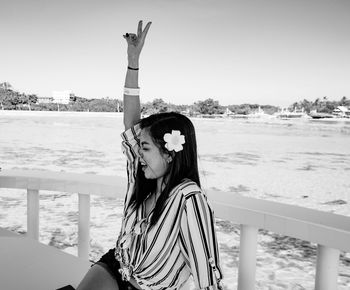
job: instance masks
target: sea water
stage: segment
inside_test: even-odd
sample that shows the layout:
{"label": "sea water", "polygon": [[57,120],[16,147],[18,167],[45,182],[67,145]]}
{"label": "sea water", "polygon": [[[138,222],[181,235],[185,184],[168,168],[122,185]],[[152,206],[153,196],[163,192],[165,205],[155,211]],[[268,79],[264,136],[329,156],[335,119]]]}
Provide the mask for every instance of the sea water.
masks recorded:
{"label": "sea water", "polygon": [[[350,216],[350,120],[342,119],[328,121],[304,119],[283,120],[274,118],[248,119],[207,119],[193,118],[197,136],[200,172],[203,189],[212,188],[252,197],[308,207],[329,212]],[[11,169],[33,169],[69,172],[125,176],[125,159],[121,151],[120,134],[123,130],[122,114],[114,113],[0,111],[0,166],[2,170]],[[282,243],[290,245],[282,248],[297,253],[293,260],[286,259],[286,252],[281,250],[281,238],[268,233],[261,233],[258,250],[263,257],[258,256],[257,289],[312,289],[314,272],[314,245],[304,246],[301,241],[288,240]],[[40,240],[71,252],[76,252],[77,196],[60,193],[42,195],[40,202]],[[95,259],[108,248],[113,246],[120,224],[122,201],[97,197],[92,197],[92,212],[91,223],[92,250],[91,258]],[[236,226],[224,221],[218,220],[220,250],[225,270],[228,289],[234,289],[236,282],[239,233]],[[24,191],[1,189],[0,194],[0,226],[10,228],[21,232],[25,231],[25,216],[26,200]],[[341,285],[350,285],[350,277],[347,264],[343,260],[344,276],[340,275]],[[294,272],[298,282],[288,283]],[[298,255],[303,257],[303,261],[294,261]]]}

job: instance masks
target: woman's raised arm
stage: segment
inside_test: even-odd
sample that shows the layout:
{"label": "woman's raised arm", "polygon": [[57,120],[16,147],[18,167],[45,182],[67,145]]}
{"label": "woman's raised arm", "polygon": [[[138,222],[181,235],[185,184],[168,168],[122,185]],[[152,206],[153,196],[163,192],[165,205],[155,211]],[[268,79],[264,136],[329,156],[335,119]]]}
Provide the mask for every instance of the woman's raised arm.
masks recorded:
{"label": "woman's raised arm", "polygon": [[123,101],[124,107],[124,122],[125,130],[130,128],[137,123],[140,119],[140,100],[138,90],[139,89],[138,82],[139,64],[139,60],[140,54],[144,44],[145,39],[151,24],[151,22],[148,22],[144,30],[142,30],[142,21],[139,21],[138,26],[137,34],[130,33],[126,33],[123,37],[126,39],[128,47],[127,51],[128,57],[128,67],[126,75]]}

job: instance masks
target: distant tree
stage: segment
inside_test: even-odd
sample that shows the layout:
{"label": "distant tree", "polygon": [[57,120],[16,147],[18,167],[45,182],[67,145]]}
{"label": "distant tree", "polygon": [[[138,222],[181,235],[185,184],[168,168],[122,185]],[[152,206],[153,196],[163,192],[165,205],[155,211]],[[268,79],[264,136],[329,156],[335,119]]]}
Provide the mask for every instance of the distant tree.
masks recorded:
{"label": "distant tree", "polygon": [[75,102],[76,102],[78,97],[74,94],[71,94],[69,100],[69,101],[74,103]]}
{"label": "distant tree", "polygon": [[124,105],[122,100],[117,99],[118,104],[117,105],[117,110],[119,107],[119,112],[123,112],[124,110]]}
{"label": "distant tree", "polygon": [[11,99],[12,91],[10,91],[0,90],[0,101],[1,109],[4,110],[6,108],[8,108],[13,105],[12,104],[10,101]]}
{"label": "distant tree", "polygon": [[0,89],[9,90],[13,89],[12,88],[12,85],[8,82],[2,82],[4,83],[0,83]]}
{"label": "distant tree", "polygon": [[345,96],[343,96],[339,103],[340,106],[350,107],[350,99],[346,99],[348,98]]}
{"label": "distant tree", "polygon": [[11,102],[13,95],[12,86],[7,82],[2,82],[4,83],[0,83],[0,101],[1,109],[14,109],[13,103]]}
{"label": "distant tree", "polygon": [[[241,104],[239,105],[229,105],[228,108],[231,111],[236,114],[248,115],[249,114],[257,111],[260,106],[263,110],[263,106],[261,106],[257,104]],[[266,108],[268,107],[266,106],[265,106]]]}
{"label": "distant tree", "polygon": [[247,115],[253,112],[252,111],[251,105],[247,104],[241,104],[241,106],[240,104],[236,110],[237,115],[238,114]]}
{"label": "distant tree", "polygon": [[315,98],[317,99],[313,102],[313,106],[315,107],[318,107],[320,103],[321,103],[320,98]]}
{"label": "distant tree", "polygon": [[89,111],[100,112],[116,112],[117,110],[117,100],[113,99],[103,98],[101,99],[93,99],[89,101]]}
{"label": "distant tree", "polygon": [[38,99],[37,95],[33,94],[29,94],[31,95],[26,95],[25,98],[25,104],[27,104],[29,109],[30,111],[32,107],[32,104],[36,104],[38,100]]}
{"label": "distant tree", "polygon": [[74,102],[70,104],[69,109],[71,111],[87,111],[91,110],[89,108],[89,103],[87,102]]}
{"label": "distant tree", "polygon": [[323,99],[317,98],[313,101],[309,101],[305,99],[304,100],[297,103],[293,103],[290,107],[296,107],[299,109],[304,108],[305,112],[309,113],[313,110],[315,110],[318,112],[326,113],[331,114],[335,108],[336,109],[339,106],[350,106],[350,100],[349,100],[344,96],[342,97],[340,101],[330,101],[328,97],[326,96],[325,96],[321,98]]}
{"label": "distant tree", "polygon": [[28,102],[34,104],[38,102],[38,96],[35,94],[30,94],[32,95],[28,95]]}
{"label": "distant tree", "polygon": [[330,114],[337,106],[337,102],[335,102],[329,101],[327,96],[324,96],[322,99],[322,101],[320,101],[317,107],[317,111],[319,112],[326,113]]}
{"label": "distant tree", "polygon": [[275,113],[276,112],[278,112],[278,107],[271,105],[262,105],[261,108],[266,114],[270,114],[271,115]]}
{"label": "distant tree", "polygon": [[151,114],[167,112],[169,111],[169,104],[165,103],[163,99],[159,98],[157,98],[152,101],[153,102],[148,102],[142,105],[142,113],[144,114],[151,115]]}
{"label": "distant tree", "polygon": [[80,97],[73,94],[70,96],[69,109],[71,111],[88,111],[90,110],[89,105],[89,100],[85,98]]}
{"label": "distant tree", "polygon": [[312,102],[309,101],[305,99],[304,100],[300,102],[300,106],[302,109],[303,107],[306,113],[310,113],[312,109]]}
{"label": "distant tree", "polygon": [[208,115],[217,114],[223,114],[224,112],[224,108],[221,106],[220,106],[219,102],[212,99],[213,98],[208,98],[208,99],[194,103],[196,110],[197,111],[201,114],[210,114]]}
{"label": "distant tree", "polygon": [[167,112],[168,110],[168,104],[165,103],[163,99],[159,98],[152,100],[152,105],[155,110],[159,113]]}
{"label": "distant tree", "polygon": [[16,109],[18,108],[18,105],[23,104],[24,100],[22,94],[21,94],[18,92],[14,91],[12,94],[11,99],[10,97],[10,102],[12,106]]}
{"label": "distant tree", "polygon": [[188,111],[189,106],[187,105],[180,105],[170,104],[169,102],[168,106],[168,110],[172,112],[177,112],[179,113]]}
{"label": "distant tree", "polygon": [[295,102],[287,108],[289,109],[287,110],[292,111],[296,109],[302,109],[299,107],[301,107],[299,103],[297,102]]}
{"label": "distant tree", "polygon": [[43,103],[41,104],[40,104],[36,106],[35,107],[36,110],[43,111],[57,111],[57,104],[53,103]]}

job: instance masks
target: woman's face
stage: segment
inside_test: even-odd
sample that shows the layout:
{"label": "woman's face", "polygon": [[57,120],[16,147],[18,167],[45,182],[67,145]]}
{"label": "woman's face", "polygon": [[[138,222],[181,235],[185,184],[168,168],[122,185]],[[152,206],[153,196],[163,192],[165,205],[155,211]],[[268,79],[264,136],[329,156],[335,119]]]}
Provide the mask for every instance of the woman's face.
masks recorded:
{"label": "woman's face", "polygon": [[141,158],[140,161],[144,174],[147,179],[157,179],[163,177],[166,173],[168,169],[168,164],[167,160],[170,156],[160,151],[160,150],[153,141],[150,135],[148,130],[142,129],[140,137],[140,149],[139,153]]}

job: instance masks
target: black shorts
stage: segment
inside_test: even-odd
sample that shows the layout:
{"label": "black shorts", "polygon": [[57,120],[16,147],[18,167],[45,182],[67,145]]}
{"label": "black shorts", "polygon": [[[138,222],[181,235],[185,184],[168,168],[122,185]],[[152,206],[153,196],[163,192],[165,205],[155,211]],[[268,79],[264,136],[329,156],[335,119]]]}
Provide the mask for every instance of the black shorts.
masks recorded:
{"label": "black shorts", "polygon": [[115,278],[119,287],[120,290],[137,290],[130,282],[126,281],[123,280],[121,274],[119,273],[119,269],[121,268],[120,264],[115,258],[115,254],[114,256],[115,249],[110,249],[107,253],[102,256],[99,261],[95,263],[103,267],[109,272],[111,276]]}

